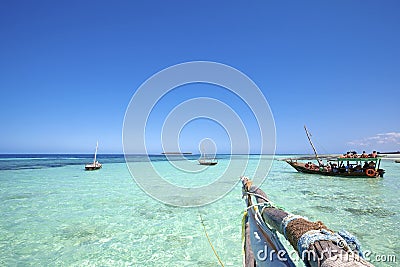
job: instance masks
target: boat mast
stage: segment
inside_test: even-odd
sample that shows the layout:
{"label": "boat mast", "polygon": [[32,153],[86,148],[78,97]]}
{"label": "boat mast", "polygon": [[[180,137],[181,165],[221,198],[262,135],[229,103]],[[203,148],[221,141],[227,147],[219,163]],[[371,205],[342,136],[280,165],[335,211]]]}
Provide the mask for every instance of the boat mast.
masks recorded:
{"label": "boat mast", "polygon": [[200,146],[201,154],[201,159],[205,160],[206,159],[206,155],[204,145],[203,145],[202,149]]}
{"label": "boat mast", "polygon": [[96,160],[98,148],[98,142],[97,140],[96,147],[94,158],[94,164],[93,162],[94,166],[96,164]]}
{"label": "boat mast", "polygon": [[317,151],[316,150],[311,140],[310,135],[305,125],[304,124],[304,128],[308,139],[312,147],[316,157],[317,161],[320,167],[322,165],[319,158],[318,157]]}

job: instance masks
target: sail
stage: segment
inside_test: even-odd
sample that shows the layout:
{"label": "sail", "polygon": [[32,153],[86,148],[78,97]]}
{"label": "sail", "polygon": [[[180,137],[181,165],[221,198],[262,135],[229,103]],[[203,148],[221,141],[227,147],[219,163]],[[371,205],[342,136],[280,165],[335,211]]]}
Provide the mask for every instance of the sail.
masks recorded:
{"label": "sail", "polygon": [[98,148],[98,142],[97,140],[96,147],[94,157],[94,161],[93,163],[95,166],[96,162]]}

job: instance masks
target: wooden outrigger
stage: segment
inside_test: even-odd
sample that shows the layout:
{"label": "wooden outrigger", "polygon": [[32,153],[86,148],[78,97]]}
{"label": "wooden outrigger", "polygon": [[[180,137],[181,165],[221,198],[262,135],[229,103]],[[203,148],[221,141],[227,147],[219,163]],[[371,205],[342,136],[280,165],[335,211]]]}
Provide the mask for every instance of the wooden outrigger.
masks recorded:
{"label": "wooden outrigger", "polygon": [[265,193],[259,188],[253,185],[248,178],[242,177],[242,191],[247,207],[242,223],[243,252],[244,250],[243,266],[248,267],[271,266],[295,266],[287,251],[280,241],[276,232],[282,234],[284,238],[288,240],[306,266],[313,267],[332,267],[345,266],[367,267],[374,266],[364,259],[358,240],[352,235],[346,231],[342,231],[337,233],[329,229],[320,221],[312,222],[301,216],[292,214],[274,206]]}

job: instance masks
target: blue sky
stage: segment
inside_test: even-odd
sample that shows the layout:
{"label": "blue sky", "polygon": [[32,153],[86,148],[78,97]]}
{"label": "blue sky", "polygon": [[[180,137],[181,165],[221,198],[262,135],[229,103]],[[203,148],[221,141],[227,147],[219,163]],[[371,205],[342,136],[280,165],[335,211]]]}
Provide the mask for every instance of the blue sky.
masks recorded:
{"label": "blue sky", "polygon": [[[0,153],[91,153],[98,138],[101,153],[122,153],[121,136],[124,114],[130,100],[137,88],[154,73],[174,64],[196,60],[216,61],[232,66],[249,76],[259,87],[268,101],[275,119],[278,153],[311,153],[303,128],[304,123],[308,126],[321,153],[338,152],[356,149],[400,150],[399,102],[400,92],[400,1],[341,0],[335,1],[109,1],[3,1],[0,11],[0,102],[1,112]],[[186,148],[192,149],[188,136],[196,133],[196,127],[188,125],[185,132]],[[214,125],[217,143],[226,141],[223,133]],[[215,93],[215,98],[224,98],[224,93]],[[171,101],[163,104],[173,106],[175,102]],[[154,154],[159,148],[154,145]]]}

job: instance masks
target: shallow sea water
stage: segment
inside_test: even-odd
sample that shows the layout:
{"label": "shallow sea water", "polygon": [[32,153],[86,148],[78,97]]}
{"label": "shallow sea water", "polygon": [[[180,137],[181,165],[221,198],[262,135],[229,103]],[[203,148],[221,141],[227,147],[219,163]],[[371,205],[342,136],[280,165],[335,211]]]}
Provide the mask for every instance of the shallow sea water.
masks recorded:
{"label": "shallow sea water", "polygon": [[[165,205],[151,198],[136,185],[121,156],[109,155],[100,155],[99,159],[104,165],[100,171],[84,172],[83,165],[90,157],[79,155],[10,156],[3,155],[0,160],[0,266],[41,266],[45,265],[68,266],[218,266],[218,262],[206,238],[199,217],[201,213],[209,236],[225,266],[242,266],[241,235],[241,221],[245,205],[241,197],[240,183],[228,194],[220,200],[200,208],[182,208]],[[275,160],[267,178],[261,186],[273,202],[291,212],[307,217],[311,220],[322,220],[330,229],[337,230],[347,229],[358,237],[364,250],[372,251],[370,258],[374,260],[376,255],[395,255],[398,262],[400,254],[399,233],[400,226],[399,189],[400,165],[388,160],[381,164],[386,171],[385,177],[377,179],[337,178],[297,173],[286,162]],[[206,179],[213,180],[217,168],[224,165],[229,159],[221,155],[218,165],[204,172]],[[164,157],[153,157],[157,169],[172,172]],[[176,171],[170,174],[176,181],[180,179],[190,185],[188,174]],[[373,262],[377,266],[398,266],[392,262]],[[255,167],[256,161],[249,161],[248,171]]]}

